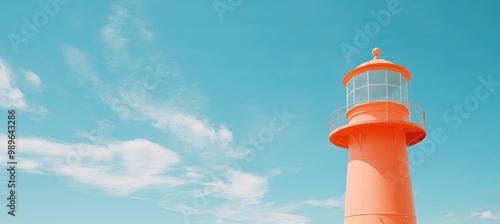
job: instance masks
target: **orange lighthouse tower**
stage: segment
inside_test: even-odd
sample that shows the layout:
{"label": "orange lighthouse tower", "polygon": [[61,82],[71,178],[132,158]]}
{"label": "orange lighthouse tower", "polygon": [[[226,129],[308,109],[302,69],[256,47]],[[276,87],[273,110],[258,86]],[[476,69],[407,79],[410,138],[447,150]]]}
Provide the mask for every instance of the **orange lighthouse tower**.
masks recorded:
{"label": "orange lighthouse tower", "polygon": [[425,126],[425,112],[419,106],[408,101],[407,85],[411,77],[410,72],[404,67],[379,58],[380,50],[376,48],[372,51],[374,59],[364,63],[347,73],[342,81],[346,89],[347,101],[346,105],[332,112],[329,119],[329,140],[336,146],[348,149],[348,159],[344,224],[415,224],[416,220],[406,148],[421,141],[426,137]]}

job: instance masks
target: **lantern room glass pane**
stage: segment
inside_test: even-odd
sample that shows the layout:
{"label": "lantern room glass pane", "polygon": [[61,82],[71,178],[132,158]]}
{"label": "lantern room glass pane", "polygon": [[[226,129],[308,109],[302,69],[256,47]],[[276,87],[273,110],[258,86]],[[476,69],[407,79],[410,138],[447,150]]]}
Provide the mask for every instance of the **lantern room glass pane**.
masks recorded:
{"label": "lantern room glass pane", "polygon": [[352,105],[354,102],[353,103],[353,98],[354,94],[350,93],[352,94],[348,94],[347,98],[347,102],[348,108],[352,107]]}
{"label": "lantern room glass pane", "polygon": [[347,87],[347,95],[351,94],[353,90],[353,79],[350,79],[347,84],[346,89]]}
{"label": "lantern room glass pane", "polygon": [[401,100],[407,102],[408,100],[408,94],[407,90],[406,90],[402,88],[401,91]]}
{"label": "lantern room glass pane", "polygon": [[406,100],[407,100],[408,90],[407,80],[405,76],[401,76],[401,86],[403,94],[402,93],[402,98]]}
{"label": "lantern room glass pane", "polygon": [[355,103],[359,103],[366,102],[368,98],[368,88],[369,87],[365,86],[354,90],[354,101]]}
{"label": "lantern room glass pane", "polygon": [[384,84],[376,84],[374,85],[369,85],[369,100],[372,101],[385,100],[387,95],[386,90],[386,85]]}
{"label": "lantern room glass pane", "polygon": [[398,87],[401,86],[401,74],[399,72],[389,71],[387,73],[387,83],[391,85],[398,86]]}
{"label": "lantern room glass pane", "polygon": [[401,88],[398,86],[393,85],[389,85],[387,86],[388,94],[391,94],[395,92],[398,92],[398,98],[400,97],[399,94],[399,92]]}
{"label": "lantern room glass pane", "polygon": [[353,88],[353,79],[351,78],[347,83],[346,87],[346,91],[347,101],[348,108],[352,107],[353,101],[353,94],[354,96],[353,91],[354,91]]}
{"label": "lantern room glass pane", "polygon": [[366,86],[367,82],[367,74],[368,73],[364,72],[359,74],[353,77],[354,81],[354,85],[353,87],[354,89],[359,88],[365,86]]}
{"label": "lantern room glass pane", "polygon": [[388,100],[398,101],[403,101],[405,100],[401,99],[401,88],[396,86],[388,85],[388,90],[390,90],[390,93],[388,95]]}
{"label": "lantern room glass pane", "polygon": [[376,70],[368,71],[369,83],[370,84],[385,84],[386,82],[386,71],[385,69],[383,70]]}

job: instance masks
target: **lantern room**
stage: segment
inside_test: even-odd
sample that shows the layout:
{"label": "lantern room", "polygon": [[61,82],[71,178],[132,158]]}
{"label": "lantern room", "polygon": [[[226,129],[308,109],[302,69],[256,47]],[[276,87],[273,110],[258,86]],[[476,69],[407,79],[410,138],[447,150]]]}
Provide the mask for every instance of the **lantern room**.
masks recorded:
{"label": "lantern room", "polygon": [[379,58],[380,50],[376,47],[372,52],[374,56],[374,59],[360,65],[345,75],[343,82],[346,89],[346,95],[347,107],[351,108],[364,103],[380,101],[390,101],[401,104],[408,101],[408,93],[407,84],[411,78],[409,71],[405,68],[388,61]]}
{"label": "lantern room", "polygon": [[425,112],[421,107],[408,101],[408,83],[411,78],[410,72],[404,67],[379,58],[380,51],[379,47],[372,50],[373,59],[361,64],[346,74],[343,79],[343,84],[346,89],[346,105],[339,108],[330,114],[329,121],[330,141],[339,147],[348,148],[349,130],[356,127],[360,127],[364,125],[372,125],[376,123],[383,123],[388,124],[396,122],[397,123],[405,123],[407,147],[419,142],[425,138]]}

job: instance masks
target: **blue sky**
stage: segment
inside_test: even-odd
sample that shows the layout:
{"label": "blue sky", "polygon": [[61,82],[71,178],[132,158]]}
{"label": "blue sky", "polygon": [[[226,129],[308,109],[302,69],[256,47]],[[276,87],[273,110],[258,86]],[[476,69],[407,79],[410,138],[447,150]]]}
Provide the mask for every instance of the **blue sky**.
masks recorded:
{"label": "blue sky", "polygon": [[[426,109],[428,135],[425,141],[409,149],[416,212],[419,223],[462,223],[487,224],[500,223],[500,151],[498,145],[500,117],[500,87],[498,9],[499,3],[491,1],[432,1],[428,0],[352,1],[257,1],[240,0],[186,1],[180,0],[114,1],[40,0],[2,4],[0,11],[0,105],[7,120],[7,108],[18,110],[18,204],[16,217],[7,216],[7,207],[0,215],[3,223],[84,223],[303,224],[343,223],[343,207],[347,158],[347,152],[328,142],[328,114],[346,103],[342,78],[349,70],[372,58],[371,51],[375,46],[381,49],[380,57],[404,66],[413,74],[409,84],[410,100]],[[7,198],[6,150],[2,150],[0,161],[2,168],[0,197]],[[1,141],[6,142],[6,127],[2,126]]]}

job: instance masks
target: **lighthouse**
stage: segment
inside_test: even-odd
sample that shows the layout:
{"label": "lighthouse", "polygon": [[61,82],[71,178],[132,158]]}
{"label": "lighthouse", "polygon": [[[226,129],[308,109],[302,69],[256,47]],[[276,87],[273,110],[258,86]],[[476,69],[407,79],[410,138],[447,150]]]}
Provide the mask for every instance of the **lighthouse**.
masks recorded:
{"label": "lighthouse", "polygon": [[417,105],[408,101],[408,83],[411,78],[410,72],[404,67],[379,58],[380,49],[376,48],[372,50],[373,59],[360,65],[347,73],[342,80],[346,90],[346,105],[332,112],[329,118],[329,141],[337,146],[348,150],[348,155],[345,202],[344,224],[416,224],[416,219],[412,191],[407,152],[407,147],[418,143],[425,138],[425,111]]}

